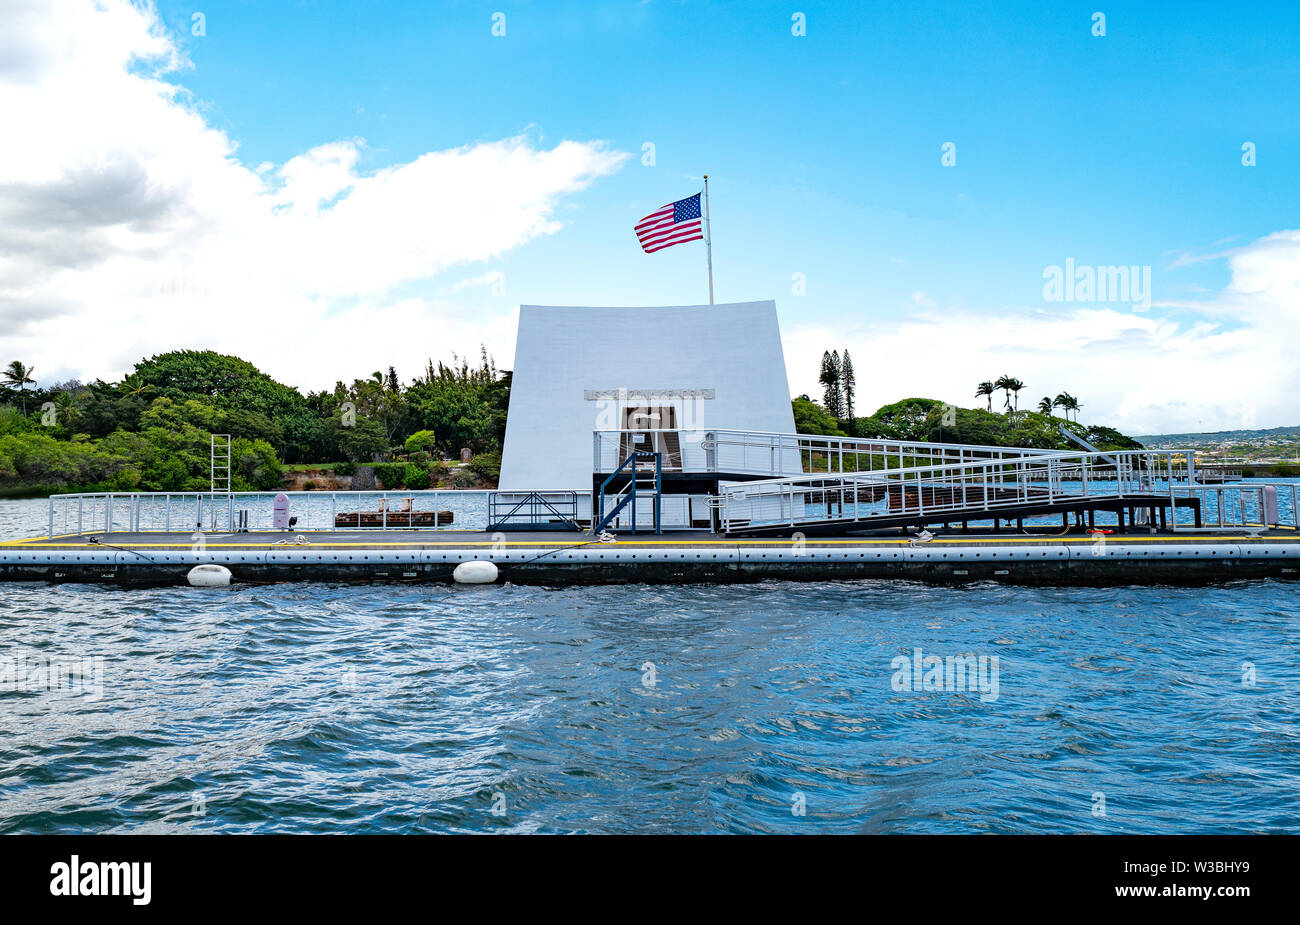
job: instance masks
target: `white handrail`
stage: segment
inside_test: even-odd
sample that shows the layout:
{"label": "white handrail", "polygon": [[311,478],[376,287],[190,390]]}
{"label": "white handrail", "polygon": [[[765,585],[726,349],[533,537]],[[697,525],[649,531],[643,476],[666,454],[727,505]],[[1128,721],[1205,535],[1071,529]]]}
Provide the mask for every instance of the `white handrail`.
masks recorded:
{"label": "white handrail", "polygon": [[[1180,452],[1129,451],[1086,453],[1056,451],[1011,458],[1000,458],[846,473],[814,473],[749,481],[722,488],[715,497],[724,529],[730,529],[733,524],[791,526],[836,520],[858,521],[909,514],[934,519],[935,515],[1021,506],[1040,498],[1047,506],[1074,499],[1121,499],[1164,491],[1166,486],[1191,485],[1191,474]],[[1097,477],[1098,468],[1108,475],[1110,467],[1097,463],[1113,463],[1114,479]],[[971,503],[970,489],[979,488],[978,508]],[[845,499],[852,496],[853,516],[845,515]],[[1078,488],[1071,492],[1066,485],[1078,473]],[[863,499],[876,507],[862,513]],[[839,499],[838,511],[832,512],[834,496]]]}
{"label": "white handrail", "polygon": [[1055,454],[1060,450],[901,440],[883,438],[783,433],[716,428],[624,428],[593,431],[593,473],[613,473],[632,448],[649,448],[670,454],[664,470],[688,473],[776,477],[809,473],[825,467],[824,471],[857,471],[865,461],[871,469],[879,456],[885,469],[923,463],[960,462],[970,459],[1016,459]]}

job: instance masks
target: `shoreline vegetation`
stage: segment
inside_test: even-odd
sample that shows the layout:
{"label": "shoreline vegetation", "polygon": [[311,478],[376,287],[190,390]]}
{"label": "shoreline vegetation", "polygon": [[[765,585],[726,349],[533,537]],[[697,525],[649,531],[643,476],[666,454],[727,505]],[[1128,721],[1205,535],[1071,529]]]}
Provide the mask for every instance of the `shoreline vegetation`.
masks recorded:
{"label": "shoreline vegetation", "polygon": [[[985,400],[985,408],[963,408],[931,398],[907,398],[884,406],[868,417],[855,416],[856,379],[849,350],[824,350],[819,378],[824,393],[820,405],[804,394],[794,400],[795,421],[798,432],[942,443],[1075,450],[1082,448],[1061,433],[1064,428],[1101,450],[1142,449],[1142,444],[1113,428],[1100,425],[1085,426],[1077,422],[1082,403],[1067,392],[1041,398],[1035,411],[1019,410],[1019,393],[1027,387],[1023,381],[1008,374],[978,383],[973,397]],[[993,411],[994,397],[1001,390],[1004,404],[1000,414]],[[1064,414],[1059,418],[1053,413],[1058,407]]]}
{"label": "shoreline vegetation", "polygon": [[210,486],[210,435],[231,434],[231,490],[278,491],[306,472],[350,483],[358,472],[382,489],[491,487],[497,483],[511,374],[498,368],[484,350],[477,365],[454,355],[451,364],[429,362],[419,375],[403,384],[393,366],[327,391],[302,393],[278,382],[240,358],[209,351],[180,350],[141,360],[120,382],[66,382],[41,388],[31,369],[16,361],[7,368],[0,403],[0,495],[11,497],[82,491],[207,491]]}
{"label": "shoreline vegetation", "polygon": [[[42,387],[32,368],[16,361],[4,369],[0,393],[0,498],[14,498],[83,491],[207,491],[210,486],[210,440],[213,433],[232,435],[231,489],[235,491],[489,489],[497,486],[512,376],[481,349],[476,365],[454,354],[451,363],[429,361],[419,375],[404,383],[392,366],[327,391],[302,393],[276,381],[243,359],[210,351],[175,350],[139,362],[120,382],[65,382]],[[791,401],[797,430],[804,433],[975,444],[1075,449],[1058,431],[1064,425],[1103,450],[1140,448],[1140,443],[1114,429],[1055,417],[1048,402],[1042,411],[982,408],[960,408],[929,398],[906,398],[865,417],[853,415],[852,366],[847,354],[824,365],[823,384],[832,380],[823,404],[803,395]],[[1079,404],[1067,396],[1061,407],[1077,411]]]}
{"label": "shoreline vegetation", "polygon": [[1082,451],[1081,447],[1063,436],[1060,431],[1063,426],[1102,450],[1142,449],[1141,444],[1115,429],[1100,425],[1085,425],[1041,412],[1009,411],[1001,414],[978,408],[962,408],[934,399],[918,397],[908,398],[886,405],[867,417],[837,418],[805,394],[793,400],[796,429],[801,433],[817,433],[833,436],[868,437],[941,443],[1023,447]]}

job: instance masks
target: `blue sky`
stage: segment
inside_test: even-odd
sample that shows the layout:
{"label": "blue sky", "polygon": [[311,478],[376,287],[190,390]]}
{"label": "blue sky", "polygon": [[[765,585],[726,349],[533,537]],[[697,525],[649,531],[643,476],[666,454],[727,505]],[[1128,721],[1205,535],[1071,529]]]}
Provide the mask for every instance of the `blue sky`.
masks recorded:
{"label": "blue sky", "polygon": [[[688,194],[709,171],[715,220],[715,273],[719,299],[780,298],[783,316],[832,319],[899,310],[915,290],[978,309],[1042,303],[1042,268],[1065,260],[1152,266],[1157,298],[1184,298],[1225,281],[1222,265],[1167,269],[1178,254],[1213,250],[1289,226],[1299,189],[1300,5],[1144,4],[999,3],[863,4],[761,3],[385,3],[381,15],[368,3],[204,3],[208,35],[185,40],[196,69],[181,77],[248,160],[281,162],[315,144],[357,135],[367,140],[363,169],[408,161],[423,152],[527,132],[542,141],[604,139],[638,156],[634,163],[580,199],[563,232],[505,258],[512,298],[545,303],[618,301],[634,287],[638,301],[675,303],[703,297],[700,245],[645,256],[635,247],[630,224],[659,203]],[[161,5],[165,21],[186,35],[194,3]],[[1242,141],[1257,143],[1258,166],[1245,170],[1240,163]],[[794,271],[807,277],[807,295],[797,303],[789,297]],[[1106,6],[1106,36],[1090,35],[1095,6]],[[791,10],[807,14],[807,36],[791,36]],[[940,167],[940,144],[957,145],[957,167]],[[506,14],[506,37],[490,35],[491,13]],[[656,167],[639,165],[645,141],[656,144]]]}
{"label": "blue sky", "polygon": [[[711,181],[717,300],[777,299],[793,392],[812,391],[821,349],[853,345],[865,405],[921,393],[973,405],[973,383],[1007,372],[1030,379],[1030,391],[1087,393],[1093,413],[1138,430],[1283,425],[1300,421],[1279,398],[1214,389],[1169,396],[1160,385],[1178,377],[1230,379],[1259,368],[1293,302],[1289,270],[1300,251],[1259,243],[1294,228],[1300,164],[1300,4],[1237,6],[1202,3],[818,3],[706,2],[270,3],[160,0],[152,26],[188,61],[162,78],[185,92],[173,102],[232,145],[225,158],[274,189],[293,160],[324,146],[350,143],[357,154],[345,168],[355,180],[412,164],[426,154],[488,146],[521,136],[530,151],[544,152],[567,140],[628,155],[570,187],[558,182],[545,229],[449,259],[426,273],[399,272],[372,308],[382,320],[384,300],[440,307],[458,320],[424,352],[476,351],[476,318],[490,350],[508,355],[507,319],[517,304],[684,304],[707,298],[702,244],[643,255],[631,231],[638,217]],[[1043,271],[1071,257],[1077,264],[1151,266],[1154,305],[1138,319],[1129,304],[1064,305],[1045,301]],[[407,207],[408,237],[427,224],[476,221],[472,204],[448,215],[434,199]],[[142,105],[136,131],[172,148],[168,118]],[[261,351],[259,362],[295,384],[318,388],[322,383]],[[315,299],[323,323],[353,310],[351,293]],[[354,376],[386,363],[384,349],[357,344]],[[1250,304],[1247,278],[1270,280],[1266,309]],[[117,138],[85,143],[101,163],[128,142]],[[54,357],[46,368],[85,376],[87,362]],[[489,272],[504,274],[505,291],[472,284]],[[79,42],[112,42],[119,32],[100,28]],[[943,144],[955,144],[956,166],[941,166]],[[805,14],[806,36],[791,35],[795,12]],[[1255,144],[1257,165],[1241,164],[1245,142]],[[192,35],[194,7],[201,7],[205,35]],[[1105,36],[1092,35],[1097,7],[1105,14]],[[137,343],[123,339],[112,360],[130,356]],[[172,176],[141,154],[148,176]],[[505,14],[506,35],[490,32],[497,11]],[[655,145],[655,166],[641,164],[646,142]],[[791,292],[796,272],[806,279],[806,295]]]}

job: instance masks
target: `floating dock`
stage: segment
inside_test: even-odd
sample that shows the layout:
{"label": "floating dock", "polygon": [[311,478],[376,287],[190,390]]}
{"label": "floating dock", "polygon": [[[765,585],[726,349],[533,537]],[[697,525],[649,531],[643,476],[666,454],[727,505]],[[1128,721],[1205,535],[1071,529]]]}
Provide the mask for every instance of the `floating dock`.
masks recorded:
{"label": "floating dock", "polygon": [[769,580],[828,581],[854,579],[905,579],[944,585],[988,581],[1016,584],[1098,584],[1209,583],[1248,578],[1293,578],[1300,574],[1300,537],[1295,529],[1228,529],[1220,533],[1032,534],[939,532],[927,540],[901,536],[823,536],[804,538],[745,538],[693,531],[624,535],[605,542],[587,534],[513,532],[509,536],[467,531],[379,531],[261,532],[204,535],[201,545],[184,533],[118,533],[46,537],[0,544],[0,580],[99,583],[127,586],[184,585],[193,566],[208,563],[226,566],[238,584],[289,581],[404,583],[451,583],[454,567],[466,561],[490,561],[499,568],[499,582],[544,585],[707,582],[730,583]]}
{"label": "floating dock", "polygon": [[546,490],[261,493],[254,492],[98,493],[50,496],[46,536],[0,543],[0,580],[109,583],[124,585],[184,584],[195,565],[223,566],[235,583],[292,581],[451,582],[458,565],[480,561],[496,567],[462,569],[491,581],[545,585],[872,579],[906,579],[937,583],[992,581],[1029,584],[1158,584],[1290,577],[1300,572],[1300,483],[1202,485],[1189,453],[1156,451],[1077,452],[726,430],[645,430],[594,431],[589,490]]}

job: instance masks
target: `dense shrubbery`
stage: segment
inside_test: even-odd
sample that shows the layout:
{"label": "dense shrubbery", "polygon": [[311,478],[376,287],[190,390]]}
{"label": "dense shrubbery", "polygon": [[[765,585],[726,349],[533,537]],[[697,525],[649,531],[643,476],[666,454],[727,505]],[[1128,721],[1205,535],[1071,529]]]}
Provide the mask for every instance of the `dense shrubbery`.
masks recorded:
{"label": "dense shrubbery", "polygon": [[806,395],[802,395],[792,401],[792,405],[796,430],[800,433],[816,434],[833,436],[844,435],[836,418],[820,405],[814,402]]}
{"label": "dense shrubbery", "polygon": [[499,481],[501,462],[501,452],[479,453],[471,459],[468,468],[484,480],[495,484]]}
{"label": "dense shrubbery", "polygon": [[1061,434],[1061,427],[1067,428],[1101,450],[1139,449],[1140,444],[1112,428],[1097,425],[1087,426],[1040,412],[1008,411],[1000,414],[981,409],[957,408],[935,399],[909,398],[882,407],[868,417],[837,420],[805,395],[792,402],[798,432],[949,443],[1060,449],[1081,449]]}
{"label": "dense shrubbery", "polygon": [[[144,490],[159,491],[206,490],[209,486],[209,433],[183,422],[174,430],[154,425],[134,434],[118,430],[97,441],[82,434],[69,439],[57,439],[38,425],[29,429],[12,429],[0,437],[0,487],[50,491]],[[273,448],[265,440],[236,438],[232,450],[232,487],[238,490],[268,490],[278,488],[282,480],[281,464]]]}
{"label": "dense shrubbery", "polygon": [[402,488],[423,490],[431,487],[430,469],[411,462],[394,462],[396,463],[374,464],[373,468],[376,478],[384,490],[394,490]]}
{"label": "dense shrubbery", "polygon": [[376,473],[381,482],[407,488],[428,488],[433,473],[442,473],[440,457],[457,457],[464,446],[481,455],[500,451],[511,379],[484,355],[480,366],[432,364],[405,388],[392,369],[329,391],[305,395],[270,378],[242,359],[206,351],[175,351],[142,361],[121,382],[67,383],[49,388],[0,387],[0,489],[31,491],[111,490],[207,490],[211,433],[233,434],[232,487],[238,490],[272,490],[282,484],[282,463],[331,463],[336,474],[351,475],[357,462],[380,462]]}

